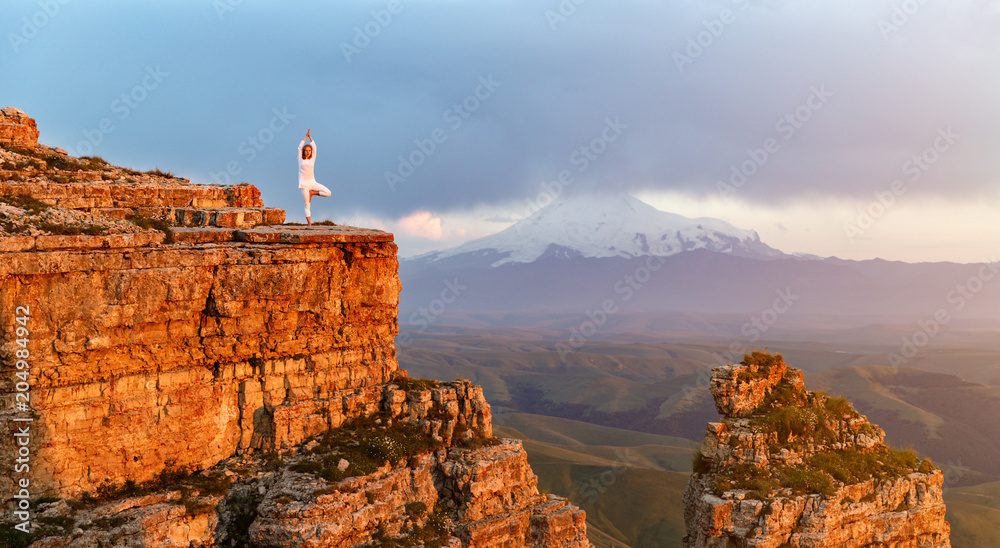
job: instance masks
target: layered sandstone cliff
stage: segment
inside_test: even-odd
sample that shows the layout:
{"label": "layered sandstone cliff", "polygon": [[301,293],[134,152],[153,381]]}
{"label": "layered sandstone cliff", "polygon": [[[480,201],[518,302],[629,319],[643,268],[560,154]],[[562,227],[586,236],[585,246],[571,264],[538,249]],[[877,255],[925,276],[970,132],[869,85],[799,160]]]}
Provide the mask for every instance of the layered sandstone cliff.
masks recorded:
{"label": "layered sandstone cliff", "polygon": [[587,548],[585,514],[559,497],[541,494],[519,441],[492,439],[489,407],[480,389],[467,382],[416,384],[403,377],[392,383],[357,390],[341,401],[344,423],[282,453],[238,454],[194,475],[167,469],[145,485],[102,485],[95,495],[74,500],[42,503],[38,513],[42,532],[32,548],[123,546],[165,546],[346,547],[351,546],[548,547]]}
{"label": "layered sandstone cliff", "polygon": [[714,369],[710,388],[723,420],[709,423],[685,496],[686,547],[726,547],[797,548],[890,546],[898,548],[938,548],[951,546],[942,493],[943,474],[927,460],[920,462],[913,451],[896,451],[884,445],[884,432],[861,415],[844,399],[805,390],[801,370],[786,366],[781,356],[754,352],[740,364]]}
{"label": "layered sandstone cliff", "polygon": [[32,148],[37,145],[39,134],[36,122],[21,110],[11,107],[0,108],[0,145]]}
{"label": "layered sandstone cliff", "polygon": [[[371,545],[588,547],[583,512],[559,498],[541,495],[519,442],[494,439],[490,411],[481,389],[465,381],[446,384],[410,381],[398,367],[393,339],[397,333],[398,263],[391,233],[332,225],[311,228],[283,225],[284,211],[264,208],[253,185],[202,186],[158,172],[143,174],[94,159],[74,159],[57,149],[0,145],[0,392],[1,398],[0,493],[11,517],[24,481],[28,482],[33,546],[354,546]],[[13,474],[20,459],[30,468]],[[0,536],[14,528],[0,523]]]}

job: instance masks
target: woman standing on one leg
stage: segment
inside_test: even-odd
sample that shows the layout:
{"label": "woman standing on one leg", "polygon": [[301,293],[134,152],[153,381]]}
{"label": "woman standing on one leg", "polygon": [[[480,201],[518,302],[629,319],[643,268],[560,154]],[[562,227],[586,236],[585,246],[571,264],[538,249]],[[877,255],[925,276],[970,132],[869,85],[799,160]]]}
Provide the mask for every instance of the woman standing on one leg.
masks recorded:
{"label": "woman standing on one leg", "polygon": [[[308,225],[311,227],[311,215],[310,204],[312,196],[322,196],[327,197],[331,196],[331,191],[326,187],[318,183],[314,177],[314,169],[316,150],[316,143],[311,137],[311,130],[307,130],[307,136],[299,143],[298,150],[299,187],[302,191],[303,198],[305,203],[305,213]],[[306,144],[307,138],[311,144]]]}

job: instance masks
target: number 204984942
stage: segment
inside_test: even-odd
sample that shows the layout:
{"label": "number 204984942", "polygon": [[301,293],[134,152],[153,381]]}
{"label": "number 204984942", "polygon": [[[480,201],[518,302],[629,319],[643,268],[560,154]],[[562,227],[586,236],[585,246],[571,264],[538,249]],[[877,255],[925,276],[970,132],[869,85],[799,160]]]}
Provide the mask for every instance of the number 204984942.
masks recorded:
{"label": "number 204984942", "polygon": [[18,306],[15,311],[14,326],[13,332],[16,337],[14,341],[15,345],[14,353],[16,370],[15,375],[18,380],[15,385],[16,391],[16,401],[26,405],[29,401],[29,395],[30,385],[28,381],[30,373],[30,333],[28,326],[30,319],[30,306]]}

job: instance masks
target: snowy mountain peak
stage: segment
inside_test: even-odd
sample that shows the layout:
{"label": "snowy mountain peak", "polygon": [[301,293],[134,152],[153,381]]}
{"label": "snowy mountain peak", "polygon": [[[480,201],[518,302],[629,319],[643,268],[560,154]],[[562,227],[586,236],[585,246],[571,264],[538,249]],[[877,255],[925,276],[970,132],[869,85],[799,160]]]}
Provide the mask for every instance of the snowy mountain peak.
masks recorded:
{"label": "snowy mountain peak", "polygon": [[578,193],[564,194],[534,214],[497,233],[471,241],[451,249],[426,255],[422,258],[430,262],[471,253],[495,257],[492,267],[512,262],[530,263],[544,256],[580,256],[588,258],[616,257],[667,256],[686,251],[701,249],[761,258],[780,257],[782,253],[762,243],[756,232],[740,229],[722,220],[710,218],[692,219],[662,211],[628,194]]}

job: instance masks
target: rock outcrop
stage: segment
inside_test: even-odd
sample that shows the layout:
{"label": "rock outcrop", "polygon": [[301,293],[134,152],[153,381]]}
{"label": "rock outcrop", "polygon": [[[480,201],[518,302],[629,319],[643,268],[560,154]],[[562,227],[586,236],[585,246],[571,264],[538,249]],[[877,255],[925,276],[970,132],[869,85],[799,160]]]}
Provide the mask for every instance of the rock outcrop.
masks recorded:
{"label": "rock outcrop", "polygon": [[102,485],[103,498],[43,503],[38,510],[40,523],[50,524],[32,548],[95,548],[123,541],[128,546],[189,546],[322,547],[377,546],[395,540],[399,546],[587,548],[585,514],[559,497],[541,494],[519,441],[491,438],[489,407],[480,389],[465,381],[426,384],[399,377],[395,382],[360,392],[362,402],[340,429],[329,430],[284,453],[284,457],[239,454],[193,476],[168,470],[152,482],[158,493],[130,493],[126,486]]}
{"label": "rock outcrop", "polygon": [[[39,145],[31,152],[0,148],[0,265],[0,393],[4,404],[0,414],[0,469],[19,472],[0,474],[0,495],[6,507],[20,505],[20,489],[35,501],[29,523],[35,548],[113,546],[359,546],[396,542],[414,546],[588,547],[584,513],[563,499],[540,494],[520,442],[493,438],[491,412],[480,388],[466,381],[446,383],[408,379],[395,360],[399,282],[394,236],[385,232],[327,224],[310,228],[283,224],[284,211],[264,208],[253,185],[202,186],[164,174],[141,174]],[[20,534],[2,518],[0,534]]]}
{"label": "rock outcrop", "polygon": [[285,219],[285,211],[264,206],[257,188],[246,183],[222,186],[193,184],[188,180],[156,169],[146,172],[114,166],[99,157],[73,158],[60,149],[37,145],[30,149],[0,147],[0,199],[0,235],[33,235],[84,231],[91,235],[139,232],[155,220],[178,227],[250,228],[263,225],[282,224]]}
{"label": "rock outcrop", "polygon": [[39,134],[35,120],[19,109],[12,107],[5,107],[0,110],[0,145],[28,148],[37,146]]}
{"label": "rock outcrop", "polygon": [[[355,391],[388,382],[398,370],[393,343],[399,287],[394,243],[390,234],[358,229],[301,230],[269,228],[238,232],[244,239],[275,240],[262,243],[239,241],[164,245],[141,238],[110,240],[105,236],[36,236],[35,251],[0,253],[0,307],[12,317],[18,306],[30,307],[25,326],[29,331],[31,409],[38,417],[33,424],[32,463],[36,492],[76,497],[105,481],[150,480],[170,462],[200,470],[242,450],[282,450],[343,421],[344,409],[364,408],[372,397]],[[13,470],[12,438],[1,441],[0,465]],[[9,374],[0,381],[8,399],[13,400],[15,379]],[[15,357],[14,332],[4,332],[8,355]],[[11,477],[0,478],[0,489],[9,493]]]}
{"label": "rock outcrop", "polygon": [[898,548],[941,548],[951,546],[942,495],[943,474],[927,460],[919,461],[914,451],[896,451],[884,445],[884,432],[857,412],[847,400],[805,390],[801,370],[786,366],[781,356],[755,352],[739,364],[714,369],[710,388],[723,419],[709,424],[684,497],[687,548],[715,547],[796,548],[892,546]]}

